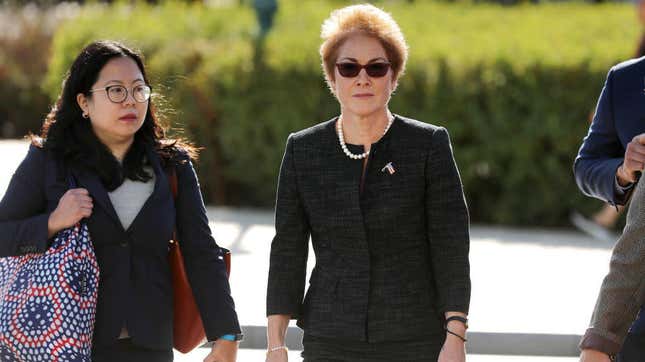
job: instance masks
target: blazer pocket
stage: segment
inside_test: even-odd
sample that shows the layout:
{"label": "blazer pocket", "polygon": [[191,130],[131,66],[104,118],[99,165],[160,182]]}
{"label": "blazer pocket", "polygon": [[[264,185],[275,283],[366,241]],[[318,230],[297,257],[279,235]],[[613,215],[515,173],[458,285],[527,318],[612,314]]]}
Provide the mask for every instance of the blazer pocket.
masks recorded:
{"label": "blazer pocket", "polygon": [[428,282],[419,278],[416,278],[409,280],[405,283],[407,292],[410,294],[429,294],[429,292],[430,286]]}
{"label": "blazer pocket", "polygon": [[157,279],[156,279],[152,281],[152,284],[158,289],[165,295],[168,296],[172,296],[172,286],[171,284],[161,280]]}
{"label": "blazer pocket", "polygon": [[336,300],[339,278],[331,273],[317,270],[312,276],[309,287],[304,302],[307,311],[317,313],[315,314],[332,312],[332,306]]}
{"label": "blazer pocket", "polygon": [[319,290],[323,292],[322,294],[334,296],[336,295],[339,279],[338,277],[329,271],[320,270],[316,273],[312,279],[310,288],[314,290],[314,291]]}
{"label": "blazer pocket", "polygon": [[147,275],[147,281],[156,288],[162,291],[166,295],[172,295],[172,279],[169,270],[160,262],[158,266],[153,263],[149,263],[146,267]]}

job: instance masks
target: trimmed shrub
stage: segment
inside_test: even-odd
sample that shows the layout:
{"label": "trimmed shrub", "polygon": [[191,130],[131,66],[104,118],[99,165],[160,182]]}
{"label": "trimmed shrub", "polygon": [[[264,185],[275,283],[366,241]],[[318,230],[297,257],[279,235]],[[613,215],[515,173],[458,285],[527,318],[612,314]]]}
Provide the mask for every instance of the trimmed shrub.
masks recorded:
{"label": "trimmed shrub", "polygon": [[[589,211],[601,205],[581,195],[570,171],[609,66],[631,56],[639,33],[632,6],[623,4],[591,5],[578,3],[517,6],[510,8],[487,4],[408,3],[403,1],[384,1],[379,3],[392,12],[406,35],[412,51],[408,67],[390,107],[396,113],[449,128],[474,222],[528,225],[567,225],[569,211],[574,208]],[[199,166],[200,179],[208,203],[272,207],[280,162],[287,134],[336,116],[340,108],[324,84],[318,53],[320,25],[332,9],[346,4],[340,1],[301,2],[282,0],[274,27],[262,45],[253,41],[257,26],[251,8],[233,5],[216,7],[170,2],[157,7],[142,5],[86,6],[75,21],[67,23],[56,33],[47,84],[50,96],[58,93],[61,78],[75,54],[89,41],[104,38],[121,39],[142,49],[155,81],[154,90],[160,89],[176,112],[169,116],[199,145],[205,147]]]}
{"label": "trimmed shrub", "polygon": [[11,138],[19,137],[29,132],[38,132],[43,118],[48,112],[49,97],[42,88],[42,82],[46,74],[52,36],[57,25],[63,20],[74,16],[78,6],[70,3],[48,8],[42,8],[32,4],[21,8],[5,6],[0,7],[0,137]]}

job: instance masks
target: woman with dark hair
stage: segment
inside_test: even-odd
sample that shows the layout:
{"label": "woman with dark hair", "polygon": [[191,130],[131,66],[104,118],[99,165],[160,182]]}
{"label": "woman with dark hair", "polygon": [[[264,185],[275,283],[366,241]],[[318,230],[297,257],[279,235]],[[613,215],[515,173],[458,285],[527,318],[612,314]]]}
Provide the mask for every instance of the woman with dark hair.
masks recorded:
{"label": "woman with dark hair", "polygon": [[[168,243],[175,229],[181,242],[185,266],[202,319],[207,338],[215,342],[206,362],[235,361],[240,330],[220,250],[211,235],[197,179],[190,159],[196,155],[195,148],[185,141],[168,139],[155,113],[151,91],[141,56],[124,45],[110,40],[91,43],[81,51],[72,65],[64,82],[62,93],[44,123],[39,137],[33,135],[29,152],[15,173],[0,206],[0,257],[45,252],[54,234],[86,218],[100,270],[100,276],[92,354],[92,361],[173,361],[172,287],[168,255]],[[174,200],[166,172],[174,168],[178,182],[178,195]],[[80,187],[68,190],[68,179],[73,179]]]}

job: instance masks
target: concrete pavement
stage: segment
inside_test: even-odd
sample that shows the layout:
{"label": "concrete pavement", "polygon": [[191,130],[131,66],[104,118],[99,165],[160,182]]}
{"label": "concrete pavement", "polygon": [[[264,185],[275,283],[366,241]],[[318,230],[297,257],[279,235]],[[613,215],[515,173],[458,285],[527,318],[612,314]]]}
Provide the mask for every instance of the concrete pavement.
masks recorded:
{"label": "concrete pavement", "polygon": [[[477,362],[492,361],[572,361],[576,359],[553,359],[545,357],[525,358],[520,355],[547,356],[577,356],[577,341],[587,326],[601,281],[608,268],[611,243],[597,241],[575,231],[550,229],[476,226],[471,229],[471,264],[472,292],[468,349],[470,353],[482,355],[469,357],[469,361]],[[274,233],[272,210],[257,210],[208,207],[208,214],[214,236],[219,244],[230,249],[233,253],[232,270],[230,281],[239,316],[247,337],[242,346],[242,361],[263,360],[263,351],[251,350],[265,347],[265,292],[270,244]],[[19,141],[1,141],[0,151],[4,156],[0,161],[0,195],[3,194],[12,172],[26,153],[26,143]],[[293,350],[299,348],[299,330],[292,326],[289,333],[289,344]],[[310,251],[309,271],[315,261]],[[484,356],[484,354],[511,355],[507,357]],[[206,353],[207,349],[199,349],[196,354]]]}
{"label": "concrete pavement", "polygon": [[[502,227],[473,226],[472,230],[471,251],[471,277],[473,285],[470,316],[469,351],[482,354],[499,354],[573,356],[577,354],[577,342],[587,326],[601,281],[607,270],[611,245],[593,240],[580,233],[565,230],[521,229]],[[265,211],[219,208],[207,208],[214,236],[220,244],[232,250],[233,258],[231,281],[233,295],[248,337],[245,346],[255,348],[263,343],[265,331],[264,304],[270,242],[273,235],[272,212]],[[298,347],[297,329],[293,328],[290,340],[292,347]],[[310,252],[309,270],[316,260]]]}
{"label": "concrete pavement", "polygon": [[[472,355],[468,354],[467,362],[578,362],[578,359],[573,357],[542,357],[520,356],[486,355]],[[259,350],[241,349],[238,354],[238,362],[265,362],[265,351]],[[175,354],[175,362],[202,362],[210,350],[201,348],[199,351],[192,352],[189,354],[183,355],[177,352]],[[301,362],[300,351],[289,351],[289,362]]]}

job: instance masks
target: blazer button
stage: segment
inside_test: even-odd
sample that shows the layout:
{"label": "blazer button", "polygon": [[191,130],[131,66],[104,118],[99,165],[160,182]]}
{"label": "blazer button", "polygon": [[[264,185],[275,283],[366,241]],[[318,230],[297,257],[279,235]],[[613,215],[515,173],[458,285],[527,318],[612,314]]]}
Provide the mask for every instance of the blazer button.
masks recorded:
{"label": "blazer button", "polygon": [[126,241],[124,241],[120,243],[120,246],[122,247],[126,247],[130,244]]}

